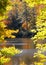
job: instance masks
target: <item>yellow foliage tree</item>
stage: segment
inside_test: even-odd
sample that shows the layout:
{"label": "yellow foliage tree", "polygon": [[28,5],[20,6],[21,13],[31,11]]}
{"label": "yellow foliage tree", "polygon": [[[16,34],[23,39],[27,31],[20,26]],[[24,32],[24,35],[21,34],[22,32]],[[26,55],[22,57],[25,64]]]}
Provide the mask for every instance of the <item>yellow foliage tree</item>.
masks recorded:
{"label": "yellow foliage tree", "polygon": [[[1,7],[0,12],[1,15],[0,15],[0,44],[5,41],[5,37],[8,37],[8,38],[15,38],[15,36],[12,35],[12,33],[17,33],[19,30],[11,30],[6,28],[7,26],[3,23],[3,21],[1,21],[1,20],[5,19],[5,16],[4,13],[7,13],[9,11],[9,5],[7,3],[9,2],[9,0],[0,0],[0,7]],[[11,60],[10,56],[13,56],[13,55],[18,54],[20,53],[20,50],[17,49],[14,46],[13,47],[9,47],[7,48],[7,47],[4,47],[0,50],[0,65],[3,65],[5,63],[9,62]],[[6,12],[4,12],[4,6],[6,10]],[[2,13],[3,13],[3,16]],[[9,55],[11,55],[9,56]],[[5,5],[6,4],[6,5]],[[2,5],[2,6],[1,6]],[[7,6],[8,5],[8,6]],[[2,10],[3,9],[3,10]],[[6,18],[7,18],[7,17]],[[12,51],[12,52],[11,52]]]}
{"label": "yellow foliage tree", "polygon": [[34,54],[34,58],[37,58],[39,60],[37,61],[36,62],[35,60],[34,65],[44,65],[46,61],[46,57],[43,53],[45,52],[46,47],[46,43],[44,44],[36,43],[37,40],[43,40],[43,42],[45,38],[46,40],[46,0],[24,0],[28,5],[30,7],[34,7],[38,9],[36,9],[37,11],[37,18],[35,19],[37,19],[36,23],[36,27],[37,29],[36,30],[37,34],[33,37],[31,38],[34,40],[36,47],[37,51],[38,52]]}
{"label": "yellow foliage tree", "polygon": [[16,33],[20,30],[15,30],[17,31],[13,30],[7,29],[5,24],[2,22],[0,22],[0,42],[5,40],[5,37],[11,38],[15,38],[16,37],[12,35],[12,33]]}

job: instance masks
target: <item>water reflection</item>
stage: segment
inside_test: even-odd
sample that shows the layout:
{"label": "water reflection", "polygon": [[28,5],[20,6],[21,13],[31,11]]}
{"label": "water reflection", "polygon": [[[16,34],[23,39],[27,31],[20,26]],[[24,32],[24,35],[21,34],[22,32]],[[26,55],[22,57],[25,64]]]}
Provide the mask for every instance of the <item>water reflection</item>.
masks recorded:
{"label": "water reflection", "polygon": [[[34,65],[34,61],[37,61],[38,59],[33,58],[35,52],[37,52],[37,51],[34,46],[33,40],[29,39],[25,38],[27,39],[7,39],[6,47],[14,46],[22,51],[23,52],[12,57],[11,61],[7,64],[4,65]],[[1,43],[0,47],[2,45]],[[46,53],[45,51],[44,55]],[[40,42],[42,41],[37,41]],[[46,64],[45,63],[45,65],[46,65]]]}
{"label": "water reflection", "polygon": [[16,55],[12,58],[13,60],[14,65],[30,65],[34,62],[34,58],[33,57],[35,51],[36,53],[36,50],[34,49],[23,49],[23,52],[20,54]]}

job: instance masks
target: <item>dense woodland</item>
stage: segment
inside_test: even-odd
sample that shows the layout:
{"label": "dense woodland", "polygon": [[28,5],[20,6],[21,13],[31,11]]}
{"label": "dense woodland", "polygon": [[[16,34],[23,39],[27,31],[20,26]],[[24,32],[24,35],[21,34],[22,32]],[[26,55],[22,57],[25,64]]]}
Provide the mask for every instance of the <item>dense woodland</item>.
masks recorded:
{"label": "dense woodland", "polygon": [[[19,65],[46,65],[46,54],[43,53],[46,53],[46,0],[0,0],[0,65],[9,65],[9,61],[10,63],[12,58],[16,53],[16,55],[21,53],[23,52],[19,50],[21,49],[16,49],[14,45],[10,47],[8,46],[7,48],[6,43],[8,42],[7,39],[14,39],[19,38],[17,39],[21,38],[25,38],[23,39],[27,38],[30,39],[30,41],[26,40],[28,42],[26,47],[25,45],[23,48],[24,48],[28,49],[30,46],[31,43],[32,45],[32,42],[30,42],[32,39],[33,41],[34,48],[32,48],[37,50],[38,51],[33,54],[34,55],[31,59],[31,56],[29,59],[27,55],[26,55],[22,57],[25,59],[21,61],[21,58],[19,61]],[[26,58],[24,57],[26,56]],[[28,45],[29,44],[29,47]]]}

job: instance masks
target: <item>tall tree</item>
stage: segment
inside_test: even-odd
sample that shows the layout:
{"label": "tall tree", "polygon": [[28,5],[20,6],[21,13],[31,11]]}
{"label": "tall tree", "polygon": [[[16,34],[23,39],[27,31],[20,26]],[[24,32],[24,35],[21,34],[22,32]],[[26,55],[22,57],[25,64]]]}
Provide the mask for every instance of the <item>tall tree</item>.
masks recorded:
{"label": "tall tree", "polygon": [[34,62],[34,65],[44,65],[46,62],[46,55],[42,54],[46,52],[45,49],[46,51],[46,41],[44,44],[39,42],[39,40],[43,41],[46,40],[46,13],[45,15],[46,11],[46,1],[44,0],[23,0],[27,2],[25,3],[27,3],[29,7],[36,7],[37,14],[36,27],[37,34],[32,38],[34,40],[35,44],[33,44],[37,46],[36,47],[37,51],[34,55],[35,60],[37,57],[38,60]]}
{"label": "tall tree", "polygon": [[[9,24],[10,29],[12,27],[14,29],[18,28],[20,31],[19,33],[22,37],[25,37],[23,36],[28,37],[28,33],[32,38],[32,34],[34,34],[30,32],[31,29],[36,28],[35,24],[36,25],[35,21],[36,23],[36,14],[35,7],[31,8],[28,6],[26,2],[23,2],[23,0],[21,1],[17,2],[19,1],[15,2],[15,6],[14,4],[13,9],[14,10],[10,11],[10,15],[9,19],[10,17],[13,23],[12,22],[10,26]],[[17,26],[16,27],[16,25],[17,25]],[[23,35],[21,35],[21,34],[22,34]]]}

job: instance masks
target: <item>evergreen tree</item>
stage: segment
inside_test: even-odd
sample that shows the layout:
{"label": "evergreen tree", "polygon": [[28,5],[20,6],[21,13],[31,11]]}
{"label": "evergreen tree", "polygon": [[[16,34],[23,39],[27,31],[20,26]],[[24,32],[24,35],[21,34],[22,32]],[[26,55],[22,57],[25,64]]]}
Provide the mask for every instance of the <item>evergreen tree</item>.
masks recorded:
{"label": "evergreen tree", "polygon": [[[19,35],[20,35],[20,38],[21,36],[24,37],[25,36],[26,37],[30,36],[31,37],[36,34],[35,33],[30,32],[30,30],[36,28],[36,23],[35,23],[36,22],[36,11],[35,11],[35,7],[31,8],[29,7],[26,2],[20,1],[19,2],[17,1],[17,3],[15,3],[15,5],[13,6],[13,10],[12,11],[11,10],[9,14],[10,14],[10,17],[9,18],[11,18],[12,22],[11,25],[8,26],[9,28],[16,29],[18,28],[20,30],[19,33],[17,34],[17,37],[19,37]],[[20,34],[18,35],[18,34]],[[21,34],[23,34],[21,35]]]}

